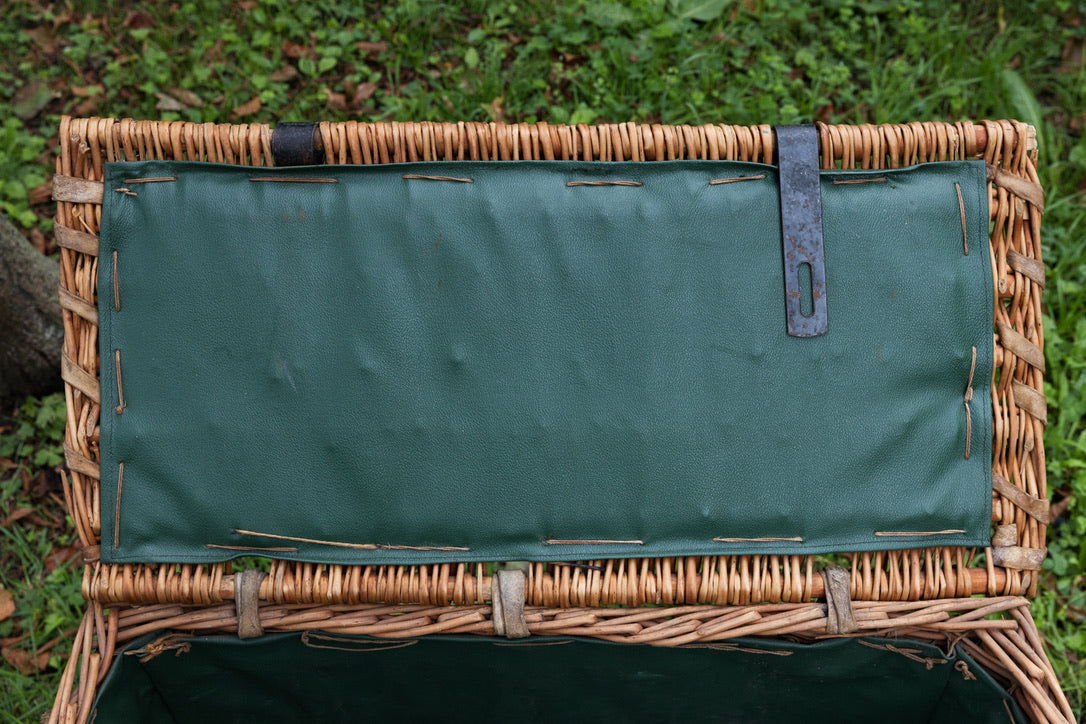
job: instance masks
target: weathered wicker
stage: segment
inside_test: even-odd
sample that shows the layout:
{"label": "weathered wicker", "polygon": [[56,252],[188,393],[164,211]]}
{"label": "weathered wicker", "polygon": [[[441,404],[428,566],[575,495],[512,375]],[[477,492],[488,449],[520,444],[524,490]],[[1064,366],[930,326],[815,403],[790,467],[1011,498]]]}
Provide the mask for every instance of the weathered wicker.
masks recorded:
{"label": "weathered wicker", "polygon": [[[1025,712],[1041,722],[1073,718],[1046,659],[1023,596],[1034,595],[1044,550],[1048,513],[1042,433],[1046,423],[1041,298],[1044,280],[1039,231],[1043,200],[1036,173],[1036,145],[1031,128],[1018,122],[819,126],[823,168],[895,168],[928,161],[981,158],[988,163],[991,248],[995,278],[995,345],[992,547],[981,551],[954,547],[848,554],[852,607],[861,632],[962,643],[976,659],[1012,687]],[[66,496],[85,554],[83,594],[91,602],[50,721],[82,721],[117,645],[148,632],[168,629],[203,632],[236,630],[235,574],[231,565],[106,565],[99,561],[98,421],[100,412],[97,310],[97,237],[101,216],[103,163],[116,160],[191,160],[257,166],[273,166],[270,126],[64,118],[60,127],[60,153],[54,185],[57,241],[61,249],[61,298],[66,330],[63,369],[68,407]],[[527,571],[526,620],[531,631],[670,646],[750,636],[793,636],[804,640],[827,635],[822,564],[815,556],[754,555],[593,561],[575,565],[535,563]],[[595,126],[346,122],[319,124],[326,164],[362,164],[436,160],[620,160],[720,159],[774,163],[773,135],[769,126],[668,126],[631,123]],[[380,567],[274,562],[259,588],[259,618],[265,630],[324,630],[398,637],[454,632],[492,635],[489,567],[480,564]],[[600,606],[637,607],[647,603],[665,607],[633,610]]]}

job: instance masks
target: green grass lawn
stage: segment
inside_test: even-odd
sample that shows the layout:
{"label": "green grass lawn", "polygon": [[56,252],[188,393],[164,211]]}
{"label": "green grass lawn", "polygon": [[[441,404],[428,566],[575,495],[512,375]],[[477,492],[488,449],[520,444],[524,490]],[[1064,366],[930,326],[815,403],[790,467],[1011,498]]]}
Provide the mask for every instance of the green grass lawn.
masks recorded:
{"label": "green grass lawn", "polygon": [[[57,125],[61,113],[226,122],[297,120],[467,120],[593,122],[632,120],[683,123],[893,122],[1017,117],[1038,127],[1041,180],[1047,191],[1044,238],[1048,277],[1045,324],[1050,418],[1045,438],[1050,494],[1061,516],[1052,527],[1042,593],[1033,607],[1075,711],[1086,708],[1086,590],[1083,586],[1086,558],[1086,464],[1086,220],[1086,64],[1086,3],[1064,1],[778,0],[578,0],[555,7],[546,0],[446,3],[412,0],[359,10],[349,2],[313,4],[276,0],[234,2],[112,3],[7,0],[0,24],[0,206],[44,251],[52,252],[49,189]],[[0,642],[7,660],[0,667],[0,721],[30,721],[47,709],[80,607],[78,563],[60,502],[58,463],[63,424],[63,398],[8,403],[0,416]]]}

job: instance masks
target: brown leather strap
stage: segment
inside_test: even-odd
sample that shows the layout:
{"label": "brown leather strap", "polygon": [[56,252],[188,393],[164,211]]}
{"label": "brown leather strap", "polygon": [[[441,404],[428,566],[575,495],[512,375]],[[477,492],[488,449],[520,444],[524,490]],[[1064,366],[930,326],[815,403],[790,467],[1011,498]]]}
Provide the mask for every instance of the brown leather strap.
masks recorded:
{"label": "brown leather strap", "polygon": [[1045,368],[1043,353],[1039,347],[1031,342],[1023,335],[1004,322],[997,321],[996,325],[1001,343],[1006,350],[1043,372]]}
{"label": "brown leather strap", "polygon": [[56,174],[53,178],[53,200],[60,202],[83,203],[101,204],[103,202],[104,184],[100,181],[94,181],[60,174]]}
{"label": "brown leather strap", "polygon": [[237,616],[238,636],[242,639],[255,638],[264,634],[259,615],[259,593],[261,584],[266,574],[260,571],[252,570],[245,570],[234,575],[235,589],[235,607]]}
{"label": "brown leather strap", "polygon": [[1012,386],[1015,402],[1018,407],[1040,421],[1043,425],[1047,426],[1047,401],[1044,395],[1032,387],[1017,380],[1012,380]]}
{"label": "brown leather strap", "polygon": [[1027,201],[1043,213],[1044,209],[1044,192],[1042,187],[1010,172],[988,163],[986,169],[988,180],[998,187],[1003,188],[1012,194]]}
{"label": "brown leather strap", "polygon": [[850,592],[850,576],[848,571],[841,566],[831,565],[819,571],[824,581],[827,612],[827,634],[847,634],[857,630],[858,626],[853,615]]}
{"label": "brown leather strap", "polygon": [[88,476],[97,480],[100,479],[100,467],[98,463],[82,454],[79,450],[65,442],[64,449],[66,466],[73,472]]}
{"label": "brown leather strap", "polygon": [[1006,254],[1008,264],[1011,268],[1027,277],[1037,284],[1043,289],[1045,286],[1045,268],[1043,262],[1039,260],[1024,256],[1013,249],[1008,248]]}
{"label": "brown leather strap", "polygon": [[1030,548],[1014,546],[990,548],[992,561],[995,566],[1016,570],[1041,570],[1046,555],[1047,549],[1043,548]]}
{"label": "brown leather strap", "polygon": [[97,256],[99,249],[99,240],[96,235],[64,226],[54,216],[54,225],[55,239],[58,246],[93,256]]}
{"label": "brown leather strap", "polygon": [[495,632],[499,635],[511,639],[527,638],[529,634],[523,611],[526,594],[526,578],[523,572],[518,570],[498,570],[492,578],[492,616]]}
{"label": "brown leather strap", "polygon": [[[1044,524],[1050,523],[1049,501],[1032,496],[997,474],[993,472],[993,490],[1008,499],[1016,506],[1035,519]],[[997,545],[993,540],[993,545]]]}

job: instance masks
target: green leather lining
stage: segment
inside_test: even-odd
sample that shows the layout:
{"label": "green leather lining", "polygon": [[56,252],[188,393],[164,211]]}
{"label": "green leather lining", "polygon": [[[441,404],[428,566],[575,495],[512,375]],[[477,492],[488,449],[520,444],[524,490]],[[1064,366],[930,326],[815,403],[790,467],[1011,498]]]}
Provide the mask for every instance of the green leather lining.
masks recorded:
{"label": "green leather lining", "polygon": [[144,661],[141,650],[159,635],[143,637],[117,657],[99,693],[92,719],[98,724],[203,724],[207,722],[310,722],[401,721],[616,722],[639,721],[772,723],[798,721],[963,724],[1025,722],[1017,704],[964,652],[952,652],[949,659],[931,644],[901,639],[833,639],[811,645],[745,638],[712,647],[667,648],[571,639],[527,639],[520,643],[469,637],[433,637],[402,641],[310,632],[268,635],[245,642],[232,637],[176,638],[166,650]]}
{"label": "green leather lining", "polygon": [[[396,563],[882,550],[937,545],[987,546],[990,523],[992,297],[984,163],[952,162],[873,172],[824,172],[822,182],[829,332],[811,339],[787,337],[776,169],[758,164],[683,161],[661,163],[475,162],[265,169],[183,162],[107,163],[99,268],[101,368],[102,558],[108,562],[200,562],[253,553],[317,562]],[[965,403],[974,346],[973,398]]]}

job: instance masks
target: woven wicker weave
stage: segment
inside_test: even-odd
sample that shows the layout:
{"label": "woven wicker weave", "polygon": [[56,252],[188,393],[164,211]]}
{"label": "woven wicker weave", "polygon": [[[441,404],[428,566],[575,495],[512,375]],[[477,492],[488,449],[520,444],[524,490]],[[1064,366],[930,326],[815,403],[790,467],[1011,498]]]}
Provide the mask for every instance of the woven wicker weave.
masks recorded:
{"label": "woven wicker weave", "polygon": [[[899,633],[930,640],[961,640],[974,658],[1012,686],[1024,710],[1040,722],[1073,718],[1041,647],[1023,596],[1034,595],[1044,550],[1048,513],[1042,435],[1046,420],[1041,302],[1044,279],[1039,232],[1044,200],[1036,177],[1036,143],[1028,125],[1006,121],[819,127],[823,168],[893,168],[931,161],[980,158],[988,162],[991,248],[995,278],[995,346],[992,547],[983,551],[949,547],[848,555],[852,607],[863,634]],[[84,596],[91,602],[50,721],[79,721],[85,715],[117,645],[153,630],[236,631],[235,576],[231,565],[105,565],[97,557],[101,526],[98,460],[99,376],[96,279],[104,162],[161,159],[272,166],[270,126],[64,118],[60,128],[60,154],[54,186],[57,240],[61,250],[61,301],[66,331],[63,366],[68,412],[65,450],[71,475],[64,492],[85,553]],[[821,563],[814,557],[769,555],[590,561],[574,565],[532,563],[527,572],[526,620],[531,631],[673,646],[757,635],[825,636],[827,621]],[[347,122],[319,124],[326,164],[361,164],[441,160],[576,159],[606,161],[718,159],[774,163],[773,135],[769,126],[672,126],[633,124],[590,126]],[[477,564],[400,567],[325,565],[275,561],[259,589],[259,617],[264,630],[323,630],[397,637],[456,632],[492,635],[489,567]],[[635,607],[648,603],[669,606],[635,611],[598,606]]]}

